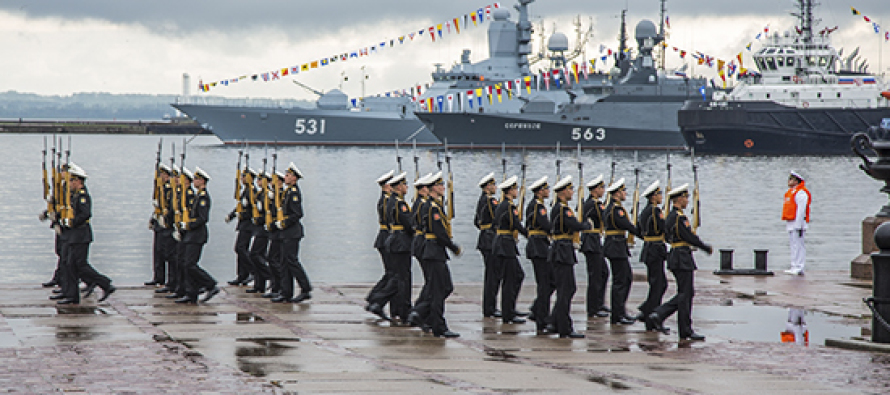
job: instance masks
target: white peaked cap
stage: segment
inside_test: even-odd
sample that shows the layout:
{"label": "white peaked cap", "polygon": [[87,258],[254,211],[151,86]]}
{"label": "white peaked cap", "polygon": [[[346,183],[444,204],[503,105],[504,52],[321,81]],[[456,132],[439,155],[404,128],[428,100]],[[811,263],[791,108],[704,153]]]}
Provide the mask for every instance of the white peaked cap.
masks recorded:
{"label": "white peaked cap", "polygon": [[303,174],[301,172],[293,162],[291,162],[286,170],[287,171],[289,171],[296,175],[296,176],[300,178],[304,178]]}
{"label": "white peaked cap", "polygon": [[799,173],[793,170],[791,171],[790,172],[790,176],[792,176],[802,181],[804,180],[804,177]]}
{"label": "white peaked cap", "polygon": [[165,163],[161,163],[158,165],[158,169],[165,172],[169,173],[171,172],[171,168],[167,165]]}
{"label": "white peaked cap", "polygon": [[615,182],[607,187],[606,191],[610,193],[620,190],[621,188],[625,186],[625,178],[621,178]]}
{"label": "white peaked cap", "polygon": [[200,168],[201,167],[196,166],[195,169],[195,175],[203,178],[207,181],[211,181],[211,178],[207,172]]}
{"label": "white peaked cap", "polygon": [[532,183],[529,187],[529,191],[533,193],[547,186],[547,184],[548,176],[544,176]]}
{"label": "white peaked cap", "polygon": [[478,184],[481,188],[490,182],[494,181],[494,172],[492,172],[488,174],[481,178]]}
{"label": "white peaked cap", "polygon": [[506,190],[517,184],[518,178],[518,177],[514,175],[508,178],[503,182],[498,185],[498,189],[502,190]]}
{"label": "white peaked cap", "polygon": [[406,178],[407,173],[405,172],[401,172],[401,173],[391,178],[388,182],[391,185],[395,185],[405,180]]}
{"label": "white peaked cap", "polygon": [[194,175],[189,169],[185,168],[183,168],[181,174],[185,175],[189,180],[194,180]]}
{"label": "white peaked cap", "polygon": [[443,175],[442,171],[438,171],[438,172],[432,175],[427,181],[427,185],[432,185],[443,179]]}
{"label": "white peaked cap", "polygon": [[689,191],[688,190],[689,184],[685,183],[671,190],[668,194],[669,198],[672,198],[682,194]]}
{"label": "white peaked cap", "polygon": [[660,190],[660,187],[659,189],[660,184],[659,180],[657,180],[652,183],[642,192],[642,196],[644,197],[648,197],[656,192]]}
{"label": "white peaked cap", "polygon": [[560,180],[555,184],[553,189],[558,192],[563,189],[571,185],[572,183],[572,177],[573,176],[570,175],[566,176]]}
{"label": "white peaked cap", "polygon": [[391,170],[379,177],[376,181],[379,185],[382,185],[389,181],[393,176],[394,174],[394,170]]}
{"label": "white peaked cap", "polygon": [[68,166],[68,171],[70,175],[76,176],[85,179],[87,178],[87,175],[85,171],[79,166],[71,162]]}
{"label": "white peaked cap", "polygon": [[433,176],[432,172],[427,174],[421,177],[416,180],[415,181],[413,185],[416,187],[428,186],[428,179]]}
{"label": "white peaked cap", "polygon": [[587,189],[588,188],[593,188],[599,185],[600,184],[604,183],[604,179],[602,173],[595,178],[586,184]]}

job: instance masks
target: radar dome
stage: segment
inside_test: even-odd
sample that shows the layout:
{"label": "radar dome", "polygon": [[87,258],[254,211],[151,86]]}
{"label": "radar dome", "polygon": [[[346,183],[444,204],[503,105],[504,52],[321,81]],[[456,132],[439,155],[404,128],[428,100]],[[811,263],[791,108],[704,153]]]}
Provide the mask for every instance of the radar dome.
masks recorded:
{"label": "radar dome", "polygon": [[548,50],[557,52],[560,51],[566,51],[569,49],[568,40],[567,36],[562,33],[556,32],[549,38],[548,43]]}
{"label": "radar dome", "polygon": [[637,25],[635,31],[635,38],[638,40],[649,38],[654,38],[658,37],[658,30],[656,26],[652,21],[648,20],[641,20]]}
{"label": "radar dome", "polygon": [[492,15],[494,20],[497,21],[501,21],[508,20],[510,15],[508,11],[506,10],[498,9],[493,11]]}

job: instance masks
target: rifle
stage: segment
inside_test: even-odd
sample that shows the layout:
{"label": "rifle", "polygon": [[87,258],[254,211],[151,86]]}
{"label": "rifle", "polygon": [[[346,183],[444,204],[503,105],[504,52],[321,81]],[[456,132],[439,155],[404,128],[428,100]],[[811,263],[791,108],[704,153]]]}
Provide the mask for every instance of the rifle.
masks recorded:
{"label": "rifle", "polygon": [[416,143],[416,139],[414,139],[413,142],[413,158],[415,170],[415,182],[420,178],[419,161],[419,157],[417,154]]}
{"label": "rifle", "polygon": [[187,144],[186,139],[183,138],[182,152],[180,155],[180,165],[181,169],[180,178],[180,185],[182,189],[182,195],[180,199],[180,222],[188,223],[191,222],[190,209],[188,206],[188,198],[186,186],[188,182],[185,173],[186,169],[185,164]]}
{"label": "rifle", "polygon": [[[241,163],[242,158],[244,155],[243,149],[239,149],[238,154],[238,159],[236,167],[235,185],[234,194],[234,198],[237,202],[235,211],[239,214],[243,212],[243,205],[241,201],[241,193],[242,195],[241,186],[242,185],[241,178],[242,178]],[[249,153],[248,156],[249,159]]]}
{"label": "rifle", "polygon": [[158,149],[156,155],[156,162],[154,168],[153,191],[152,200],[154,204],[154,218],[157,220],[163,213],[161,199],[162,201],[162,188],[163,188],[160,175],[160,168],[163,139],[161,138],[158,144]]}
{"label": "rifle", "polygon": [[259,217],[259,209],[256,203],[256,197],[255,182],[253,174],[248,171],[249,167],[249,155],[246,155],[245,165],[245,169],[247,180],[245,187],[244,185],[245,191],[249,194],[248,199],[252,207],[251,218],[255,218]]}
{"label": "rifle", "polygon": [[560,148],[560,143],[561,142],[557,141],[556,150],[556,182],[558,183],[560,179],[561,175],[561,169]]}
{"label": "rifle", "polygon": [[[280,184],[281,182],[280,178],[276,175],[273,179],[275,182],[275,205],[277,210],[276,221],[284,221],[284,217],[282,203],[281,188]],[[275,166],[277,158],[277,145],[276,147],[276,151],[273,155],[273,167]]]}
{"label": "rifle", "polygon": [[[71,197],[72,192],[70,186],[71,179],[70,170],[65,173],[67,174],[65,182],[66,184],[66,190],[64,196],[64,206],[62,214],[62,219],[67,219],[70,223],[74,218],[74,214],[72,206]],[[71,136],[69,135],[67,150],[65,150],[66,159],[66,165],[70,165],[71,141]]]}
{"label": "rifle", "polygon": [[577,147],[577,152],[576,156],[579,174],[577,193],[577,208],[578,218],[583,220],[583,201],[585,185],[584,186],[583,169],[583,163],[581,159],[581,144],[579,143]]}
{"label": "rifle", "polygon": [[505,150],[505,143],[502,142],[501,158],[502,170],[502,177],[503,175],[502,181],[505,181],[507,177],[507,162]]}
{"label": "rifle", "polygon": [[694,178],[694,187],[692,195],[692,220],[691,227],[694,234],[700,226],[701,222],[700,207],[700,200],[699,183],[697,169],[698,167],[695,160],[694,146],[691,150],[692,169]]}
{"label": "rifle", "polygon": [[526,170],[527,166],[526,161],[525,148],[523,147],[521,167],[521,179],[519,195],[519,210],[518,218],[523,221],[525,200],[526,186]]}
{"label": "rifle", "polygon": [[[637,226],[637,222],[639,211],[638,207],[639,203],[640,195],[640,190],[639,179],[640,171],[638,159],[638,151],[634,151],[634,164],[635,184],[635,188],[633,198],[631,211],[630,216],[631,223],[635,226]],[[627,236],[627,244],[631,246],[635,245],[635,237],[632,233]]]}
{"label": "rifle", "polygon": [[56,139],[54,134],[53,136],[53,146],[51,150],[52,181],[51,202],[48,201],[47,208],[48,213],[56,214],[59,200],[60,174],[56,159]]}
{"label": "rifle", "polygon": [[63,200],[67,185],[63,185],[62,172],[62,143],[61,136],[58,140],[58,149],[55,148],[56,143],[54,135],[54,147],[53,151],[55,151],[57,170],[58,178],[56,183],[54,204],[55,208],[54,212],[61,216]]}
{"label": "rifle", "polygon": [[[179,193],[183,190],[181,180],[176,180],[175,185],[171,191],[171,198],[170,205],[174,211],[174,229],[176,228],[181,220],[181,214],[180,209],[181,205],[179,202],[180,197]],[[176,156],[175,151],[175,142],[171,144],[171,154],[170,161],[171,169],[175,168],[175,160]],[[183,174],[181,169],[179,177]]]}
{"label": "rifle", "polygon": [[[672,166],[670,160],[670,151],[667,151],[667,162],[666,166],[667,172],[667,180],[666,187],[664,195],[666,196],[670,191],[672,187],[672,179],[671,172]],[[663,204],[663,211],[668,211],[669,207],[669,199],[665,198]]]}
{"label": "rifle", "polygon": [[402,173],[402,158],[400,154],[398,141],[396,138],[395,143],[396,157],[398,168],[398,173]]}
{"label": "rifle", "polygon": [[453,175],[451,165],[451,154],[448,149],[447,138],[444,143],[445,145],[445,160],[447,164],[448,178],[448,200],[446,203],[448,212],[447,213],[447,217],[449,221],[449,237],[451,237],[451,221],[454,217],[454,194]]}
{"label": "rifle", "polygon": [[268,220],[269,216],[269,212],[268,185],[269,179],[264,175],[266,174],[268,157],[268,149],[267,145],[264,145],[264,157],[262,161],[263,165],[263,174],[261,177],[260,187],[260,191],[263,195],[263,209],[265,214],[265,218],[260,217],[258,211],[255,217],[255,221],[256,225],[260,225],[264,222]]}
{"label": "rifle", "polygon": [[[616,155],[615,151],[615,147],[613,145],[613,153],[612,157],[611,166],[610,180],[608,185],[606,186],[613,184],[615,180],[615,172],[616,164],[615,155]],[[612,204],[611,203],[611,194],[607,194],[605,201],[606,201],[606,205]]]}
{"label": "rifle", "polygon": [[49,180],[48,176],[46,156],[47,156],[48,146],[46,136],[44,136],[44,148],[42,152],[43,159],[42,166],[43,197],[43,198],[47,203],[47,212],[50,212],[51,208],[51,201]]}
{"label": "rifle", "polygon": [[[274,189],[274,202],[277,206],[280,202],[278,195],[279,189],[278,184],[279,178],[277,174],[277,143],[275,149],[272,155],[273,160],[272,171],[272,185],[268,188]],[[267,230],[271,230],[274,219],[272,212],[269,208],[270,206],[269,201],[268,194],[271,190],[266,190],[266,215],[265,222]]]}

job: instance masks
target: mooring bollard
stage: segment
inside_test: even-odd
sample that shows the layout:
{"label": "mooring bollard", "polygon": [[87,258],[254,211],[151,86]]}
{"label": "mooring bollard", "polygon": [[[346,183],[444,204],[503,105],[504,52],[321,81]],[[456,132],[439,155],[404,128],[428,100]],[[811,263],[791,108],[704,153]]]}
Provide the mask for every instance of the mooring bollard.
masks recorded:
{"label": "mooring bollard", "polygon": [[872,312],[872,342],[879,343],[890,343],[890,325],[887,321],[890,317],[890,223],[884,223],[875,230],[875,242],[880,251],[871,254],[873,265],[873,297],[864,300]]}
{"label": "mooring bollard", "polygon": [[767,258],[768,250],[764,250],[754,249],[755,257],[755,270],[767,272]]}

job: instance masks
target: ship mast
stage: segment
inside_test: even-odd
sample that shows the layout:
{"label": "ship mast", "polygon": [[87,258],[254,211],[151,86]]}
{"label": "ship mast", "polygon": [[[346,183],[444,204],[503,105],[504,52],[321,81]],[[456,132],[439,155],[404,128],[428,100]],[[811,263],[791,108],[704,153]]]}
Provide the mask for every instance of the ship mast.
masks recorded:
{"label": "ship mast", "polygon": [[532,24],[529,19],[528,9],[528,5],[536,0],[519,0],[519,5],[514,6],[519,13],[517,27],[518,33],[517,37],[518,53],[518,64],[521,74],[525,76],[530,75],[529,62],[528,55],[532,53],[531,45],[533,28],[532,30]]}
{"label": "ship mast", "polygon": [[665,20],[666,8],[665,6],[666,0],[661,0],[660,20],[659,31],[659,36],[661,43],[660,48],[660,69],[664,70],[665,68],[666,48],[664,44],[665,42]]}
{"label": "ship mast", "polygon": [[811,0],[798,0],[798,6],[799,12],[790,14],[799,18],[801,41],[809,47],[813,44],[813,25],[821,21],[813,18],[812,9],[819,3],[815,3]]}

